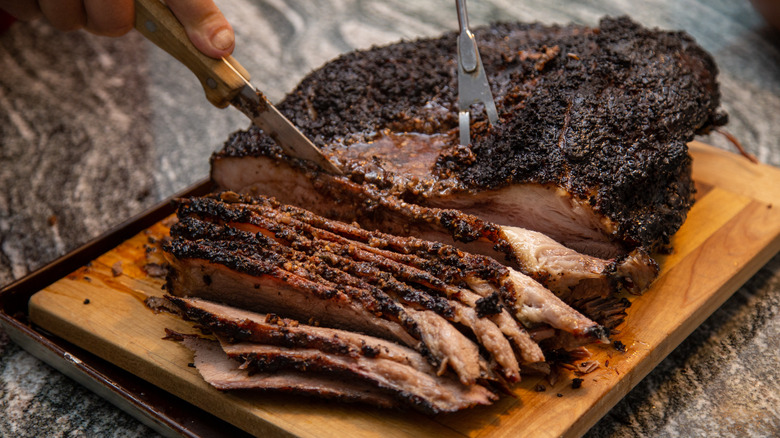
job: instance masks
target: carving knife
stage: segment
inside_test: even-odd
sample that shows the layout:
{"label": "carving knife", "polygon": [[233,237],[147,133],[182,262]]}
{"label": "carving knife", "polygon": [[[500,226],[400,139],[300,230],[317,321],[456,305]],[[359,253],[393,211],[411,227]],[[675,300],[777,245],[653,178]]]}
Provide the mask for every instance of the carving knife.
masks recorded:
{"label": "carving knife", "polygon": [[220,59],[211,58],[198,51],[190,41],[182,25],[168,7],[159,0],[135,0],[135,28],[149,40],[181,62],[193,72],[201,82],[208,100],[214,105],[222,109],[231,104],[246,115],[281,147],[287,155],[313,162],[329,173],[342,174],[341,170],[335,165],[281,113],[275,108],[261,92],[251,85],[248,72],[231,56]]}
{"label": "carving knife", "polygon": [[457,13],[459,24],[459,33],[457,41],[458,69],[458,90],[459,124],[460,144],[465,145],[470,145],[470,106],[475,103],[482,102],[487,114],[489,123],[494,124],[498,121],[497,111],[489,85],[478,50],[475,37],[469,28],[468,14],[466,6],[466,0],[456,0]]}

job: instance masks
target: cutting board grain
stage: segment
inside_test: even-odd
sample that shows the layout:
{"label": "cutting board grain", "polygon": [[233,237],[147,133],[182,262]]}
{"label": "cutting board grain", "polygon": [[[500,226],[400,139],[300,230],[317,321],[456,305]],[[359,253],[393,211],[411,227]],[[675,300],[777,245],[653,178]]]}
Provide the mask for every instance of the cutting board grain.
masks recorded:
{"label": "cutting board grain", "polygon": [[[165,327],[184,332],[193,332],[191,324],[166,314],[154,314],[143,305],[144,298],[161,294],[162,279],[150,276],[144,269],[156,256],[154,242],[168,231],[163,220],[31,297],[29,305],[30,320],[39,326],[192,403],[257,436],[338,437],[371,437],[434,436],[439,437],[578,436],[584,433],[755,272],[780,250],[780,169],[755,164],[739,156],[697,142],[690,144],[694,162],[693,172],[698,188],[697,200],[686,222],[673,239],[674,253],[656,256],[662,268],[659,278],[645,295],[633,298],[627,321],[617,338],[626,345],[625,353],[608,346],[589,347],[600,366],[584,376],[567,369],[553,385],[541,378],[525,378],[516,389],[517,397],[505,396],[493,406],[430,417],[414,413],[389,411],[351,404],[341,404],[291,396],[217,391],[202,381],[195,369],[188,366],[193,356],[177,343],[163,339]],[[581,389],[571,388],[572,377],[583,378]],[[534,390],[540,383],[546,390]]]}

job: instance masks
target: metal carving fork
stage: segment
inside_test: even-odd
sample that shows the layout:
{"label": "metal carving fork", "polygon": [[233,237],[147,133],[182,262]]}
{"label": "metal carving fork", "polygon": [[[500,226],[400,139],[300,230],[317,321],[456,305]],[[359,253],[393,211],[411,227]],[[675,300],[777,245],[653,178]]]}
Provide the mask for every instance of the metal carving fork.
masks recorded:
{"label": "metal carving fork", "polygon": [[497,110],[494,101],[478,50],[475,37],[469,28],[468,19],[468,14],[465,0],[456,0],[456,5],[460,31],[457,42],[458,56],[458,96],[460,144],[465,145],[470,145],[470,105],[481,102],[484,106],[490,123],[495,124],[498,120]]}

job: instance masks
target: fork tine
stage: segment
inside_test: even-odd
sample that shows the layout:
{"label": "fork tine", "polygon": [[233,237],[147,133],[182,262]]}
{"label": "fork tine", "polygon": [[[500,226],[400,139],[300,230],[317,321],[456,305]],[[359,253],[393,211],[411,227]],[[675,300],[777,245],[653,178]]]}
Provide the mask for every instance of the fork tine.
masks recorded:
{"label": "fork tine", "polygon": [[468,27],[468,15],[465,0],[456,0],[456,4],[460,31],[457,42],[458,66],[458,97],[460,141],[464,146],[470,144],[470,106],[475,103],[483,103],[488,119],[491,124],[497,123],[498,119],[496,107],[478,50],[475,37]]}

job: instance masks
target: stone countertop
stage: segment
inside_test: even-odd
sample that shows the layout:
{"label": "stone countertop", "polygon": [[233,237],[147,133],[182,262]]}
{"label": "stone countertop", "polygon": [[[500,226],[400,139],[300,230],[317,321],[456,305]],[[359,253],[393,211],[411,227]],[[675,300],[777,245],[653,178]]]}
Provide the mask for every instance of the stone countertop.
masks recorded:
{"label": "stone countertop", "polygon": [[[210,107],[191,73],[134,33],[118,39],[101,38],[81,32],[61,34],[42,22],[14,24],[0,38],[0,285],[6,285],[208,175],[208,157],[232,131],[246,127],[243,115]],[[674,436],[780,436],[780,305],[780,256],[774,257],[586,434],[593,437]],[[721,71],[723,106],[730,116],[728,128],[760,161],[780,167],[780,34],[767,26],[746,0],[659,0],[639,2],[624,0],[547,1],[472,0],[469,5],[472,26],[495,21],[517,20],[596,25],[600,16],[627,14],[645,26],[685,30],[714,55]],[[328,0],[252,1],[221,1],[220,5],[235,27],[238,43],[235,55],[254,76],[253,81],[273,100],[278,100],[308,72],[343,52],[404,39],[435,35],[458,26],[452,0]],[[0,332],[0,436],[156,436],[155,432],[26,353]],[[700,140],[724,148],[733,148],[722,136],[714,135]]]}

